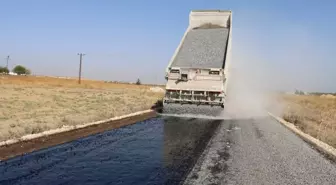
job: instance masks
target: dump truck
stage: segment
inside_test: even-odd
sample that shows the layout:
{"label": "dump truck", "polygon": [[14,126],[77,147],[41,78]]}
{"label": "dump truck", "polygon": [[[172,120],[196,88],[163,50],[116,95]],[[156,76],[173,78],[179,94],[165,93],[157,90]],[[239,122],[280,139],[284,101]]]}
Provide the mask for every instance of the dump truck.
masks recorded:
{"label": "dump truck", "polygon": [[232,12],[229,10],[192,10],[189,15],[189,24],[177,48],[166,69],[166,73],[165,77],[166,81],[165,94],[163,101],[164,106],[168,104],[189,104],[213,106],[220,106],[224,108],[227,91],[229,72],[228,71],[231,59],[231,44]]}

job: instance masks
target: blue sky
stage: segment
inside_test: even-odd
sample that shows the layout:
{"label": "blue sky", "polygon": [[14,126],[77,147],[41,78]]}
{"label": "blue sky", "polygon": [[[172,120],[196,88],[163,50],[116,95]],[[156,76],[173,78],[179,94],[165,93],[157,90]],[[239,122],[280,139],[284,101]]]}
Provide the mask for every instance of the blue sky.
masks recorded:
{"label": "blue sky", "polygon": [[5,65],[5,59],[7,55],[11,55],[10,67],[16,64],[21,64],[27,66],[36,74],[64,76],[76,76],[78,72],[78,52],[86,53],[83,62],[83,77],[87,78],[107,80],[134,81],[139,77],[144,83],[164,83],[164,71],[184,32],[188,25],[189,12],[193,9],[231,9],[233,13],[233,62],[240,71],[254,71],[263,78],[257,76],[254,80],[269,79],[265,82],[286,90],[297,88],[309,91],[336,91],[336,63],[334,58],[336,38],[336,14],[332,12],[336,7],[336,1],[294,0],[241,0],[184,0],[145,0],[141,1],[129,0],[21,0],[1,0],[0,23],[0,56],[3,60],[0,65]]}

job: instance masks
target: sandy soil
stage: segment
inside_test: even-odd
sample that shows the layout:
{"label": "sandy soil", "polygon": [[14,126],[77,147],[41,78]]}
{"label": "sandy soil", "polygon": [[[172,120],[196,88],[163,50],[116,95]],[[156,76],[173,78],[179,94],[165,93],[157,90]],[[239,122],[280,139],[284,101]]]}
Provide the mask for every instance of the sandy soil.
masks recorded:
{"label": "sandy soil", "polygon": [[148,109],[162,96],[163,92],[154,92],[149,89],[153,86],[141,85],[110,83],[101,81],[85,80],[79,85],[76,79],[67,79],[44,77],[22,76],[0,76],[1,95],[0,96],[0,141],[14,138],[18,138],[24,135],[38,133],[47,130],[61,127],[64,125],[75,125],[104,119],[131,113],[137,111]]}
{"label": "sandy soil", "polygon": [[282,98],[286,104],[283,117],[286,121],[292,122],[304,132],[336,148],[336,98],[333,96],[327,96],[291,95],[287,95]]}

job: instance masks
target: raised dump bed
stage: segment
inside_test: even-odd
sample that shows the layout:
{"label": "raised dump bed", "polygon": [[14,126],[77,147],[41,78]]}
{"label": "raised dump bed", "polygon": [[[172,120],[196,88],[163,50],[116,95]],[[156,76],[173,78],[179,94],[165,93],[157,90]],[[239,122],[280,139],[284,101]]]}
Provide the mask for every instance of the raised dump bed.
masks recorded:
{"label": "raised dump bed", "polygon": [[227,46],[227,41],[229,32],[229,28],[195,28],[188,31],[188,32],[181,47],[173,61],[170,67],[189,68],[196,68],[200,69],[215,68],[224,68],[225,53]]}
{"label": "raised dump bed", "polygon": [[228,74],[228,67],[230,63],[231,57],[231,11],[211,10],[206,11],[202,10],[192,11],[189,17],[189,25],[182,39],[166,69],[166,94],[164,98],[164,103],[180,103],[218,105],[224,107],[226,93]]}

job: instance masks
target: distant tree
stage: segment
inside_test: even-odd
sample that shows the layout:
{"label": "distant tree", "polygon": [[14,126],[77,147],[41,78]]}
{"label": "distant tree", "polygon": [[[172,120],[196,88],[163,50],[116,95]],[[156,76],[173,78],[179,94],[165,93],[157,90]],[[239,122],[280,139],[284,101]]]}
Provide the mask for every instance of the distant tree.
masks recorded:
{"label": "distant tree", "polygon": [[296,90],[295,93],[297,95],[304,95],[305,93],[304,92],[300,90]]}
{"label": "distant tree", "polygon": [[136,85],[141,85],[141,82],[139,78],[138,78],[136,82]]}
{"label": "distant tree", "polygon": [[0,73],[4,73],[8,74],[9,72],[8,68],[6,67],[4,67],[0,66]]}
{"label": "distant tree", "polygon": [[17,73],[19,75],[26,75],[31,74],[31,71],[25,67],[20,65],[18,65],[14,67],[12,71],[15,73]]}

